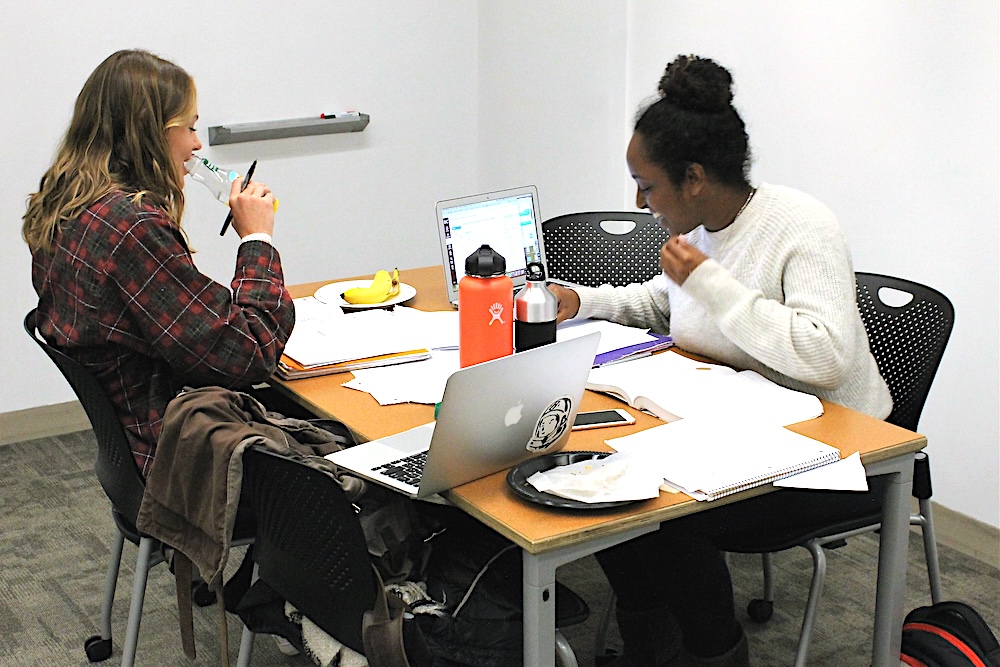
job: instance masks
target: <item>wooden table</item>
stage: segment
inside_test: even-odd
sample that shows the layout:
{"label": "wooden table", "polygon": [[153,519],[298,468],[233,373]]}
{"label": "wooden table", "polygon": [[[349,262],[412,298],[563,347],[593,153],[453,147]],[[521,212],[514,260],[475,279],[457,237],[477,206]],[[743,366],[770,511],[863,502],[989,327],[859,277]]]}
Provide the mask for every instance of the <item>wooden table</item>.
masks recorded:
{"label": "wooden table", "polygon": [[[555,571],[558,566],[657,529],[661,522],[775,490],[770,486],[756,488],[711,502],[698,502],[683,494],[661,493],[659,497],[613,510],[586,512],[553,509],[529,503],[515,495],[505,484],[506,470],[464,485],[444,494],[449,501],[520,546],[523,554],[524,665],[553,665],[555,634]],[[880,542],[872,664],[876,667],[897,666],[904,609],[913,454],[926,446],[926,437],[823,400],[824,416],[791,426],[791,430],[837,447],[846,455],[859,450],[868,475],[890,475],[884,499]],[[433,420],[433,406],[413,404],[381,406],[370,395],[339,386],[352,376],[346,373],[292,381],[273,381],[280,391],[318,416],[338,419],[348,425],[361,441],[387,436]],[[417,296],[405,305],[427,310],[449,309],[441,266],[400,271],[400,280],[417,288]],[[637,421],[633,425],[573,432],[567,450],[609,450],[604,441],[663,423],[655,418],[632,409]],[[587,391],[582,402],[582,410],[621,407],[621,402],[608,396]],[[290,287],[293,296],[311,295],[323,282]]]}

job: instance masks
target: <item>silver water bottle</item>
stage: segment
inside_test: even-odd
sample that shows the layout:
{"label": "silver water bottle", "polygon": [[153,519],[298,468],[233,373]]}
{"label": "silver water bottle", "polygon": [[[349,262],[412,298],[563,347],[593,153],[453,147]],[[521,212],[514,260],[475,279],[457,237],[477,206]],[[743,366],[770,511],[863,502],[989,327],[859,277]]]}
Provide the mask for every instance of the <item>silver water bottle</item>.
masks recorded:
{"label": "silver water bottle", "polygon": [[547,287],[544,266],[539,262],[528,262],[526,269],[526,283],[514,298],[514,341],[515,351],[519,352],[556,342],[556,325],[558,306],[558,299]]}

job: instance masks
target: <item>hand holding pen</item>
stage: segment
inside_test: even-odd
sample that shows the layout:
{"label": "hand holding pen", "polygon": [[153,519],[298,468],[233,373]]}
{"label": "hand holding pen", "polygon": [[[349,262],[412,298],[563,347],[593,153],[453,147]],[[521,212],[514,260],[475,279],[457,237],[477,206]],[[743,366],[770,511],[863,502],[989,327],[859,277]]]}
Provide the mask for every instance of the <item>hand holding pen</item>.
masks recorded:
{"label": "hand holding pen", "polygon": [[[249,169],[240,187],[240,192],[243,193],[249,184],[257,162],[255,159]],[[232,221],[233,217],[233,213],[232,208],[230,208],[220,232],[220,236],[224,236]]]}
{"label": "hand holding pen", "polygon": [[231,209],[220,232],[220,236],[225,234],[232,222],[241,237],[251,233],[260,232],[273,233],[274,219],[274,212],[276,204],[270,189],[262,183],[250,181],[257,163],[253,161],[237,193],[235,183],[230,198],[230,205]]}

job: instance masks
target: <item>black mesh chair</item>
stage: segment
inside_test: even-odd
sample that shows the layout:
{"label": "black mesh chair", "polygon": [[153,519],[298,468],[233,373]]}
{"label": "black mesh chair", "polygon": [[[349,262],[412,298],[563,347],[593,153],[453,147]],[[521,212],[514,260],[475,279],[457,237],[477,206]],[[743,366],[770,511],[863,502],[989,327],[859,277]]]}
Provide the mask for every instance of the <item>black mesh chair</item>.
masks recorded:
{"label": "black mesh chair", "polygon": [[[954,309],[949,299],[936,290],[910,281],[874,274],[857,272],[856,276],[857,304],[868,335],[870,348],[893,399],[893,409],[886,421],[915,432],[932,382],[944,353],[954,323]],[[747,613],[756,622],[765,622],[772,617],[774,595],[772,554],[798,546],[806,548],[812,554],[814,569],[795,661],[796,667],[804,667],[825,579],[826,567],[825,549],[845,546],[847,538],[880,530],[881,509],[873,509],[869,514],[847,518],[838,524],[812,526],[795,535],[774,538],[756,532],[739,536],[733,545],[722,545],[731,552],[761,553],[764,573],[764,596],[748,603]],[[918,512],[911,515],[910,524],[921,526],[932,602],[942,601],[938,558],[931,511],[932,490],[928,455],[921,451],[915,455],[912,495],[918,499]],[[599,659],[606,655],[606,630],[609,612],[614,606],[614,593],[609,591],[607,606],[596,639],[595,651]]]}
{"label": "black mesh chair", "polygon": [[139,532],[135,526],[144,490],[144,481],[136,465],[124,430],[116,416],[113,407],[100,384],[84,366],[47,343],[36,331],[36,310],[31,310],[24,319],[24,329],[56,365],[69,383],[83,406],[95,433],[98,449],[95,465],[95,473],[112,505],[111,512],[116,528],[112,552],[106,575],[100,634],[88,638],[84,644],[88,660],[95,662],[107,659],[112,652],[111,616],[117,580],[125,538],[138,546],[130,610],[122,658],[122,666],[131,666],[134,661],[147,579],[150,568],[163,561],[161,545],[158,541]]}
{"label": "black mesh chair", "polygon": [[[241,497],[254,509],[257,529],[253,555],[256,565],[256,577],[286,600],[325,632],[353,650],[363,654],[362,623],[364,612],[372,608],[376,598],[376,582],[362,529],[354,508],[336,482],[328,475],[301,462],[255,446],[243,452],[244,478]],[[560,587],[557,597],[557,627],[586,621],[589,611],[584,601],[564,587]],[[249,667],[255,635],[249,628],[244,628],[237,667]],[[557,654],[563,667],[576,667],[577,663],[568,643],[557,632]]]}
{"label": "black mesh chair", "polygon": [[[372,608],[376,599],[376,584],[363,532],[352,505],[334,480],[326,474],[298,461],[252,446],[243,453],[244,479],[240,499],[251,507],[256,519],[256,537],[254,546],[255,576],[295,607],[325,632],[359,653],[363,653],[362,622],[364,612]],[[240,667],[249,666],[255,633],[244,627],[238,663]]]}
{"label": "black mesh chair", "polygon": [[[932,382],[944,353],[954,323],[954,309],[948,298],[934,289],[909,281],[881,275],[860,272],[856,274],[858,307],[868,335],[870,348],[893,399],[893,409],[886,421],[915,432]],[[798,535],[770,544],[762,543],[754,548],[739,548],[742,552],[761,553],[764,567],[764,596],[749,603],[747,611],[752,619],[761,622],[768,620],[773,612],[773,574],[772,553],[796,546],[807,548],[813,556],[814,571],[801,631],[795,665],[805,665],[809,643],[825,578],[826,560],[824,549],[844,546],[847,538],[879,530],[881,517],[879,511],[865,516],[853,517],[837,525],[815,526]],[[921,526],[932,601],[936,603],[942,599],[937,551],[933,528],[930,497],[932,493],[929,460],[925,452],[916,454],[913,478],[913,494],[918,500],[919,511],[911,515],[910,524]]]}
{"label": "black mesh chair", "polygon": [[[83,406],[95,434],[98,448],[95,464],[95,473],[111,504],[111,512],[116,528],[106,576],[101,616],[101,633],[85,640],[85,651],[89,662],[104,661],[112,655],[111,615],[125,539],[138,546],[130,607],[121,664],[128,667],[134,664],[147,580],[150,568],[164,561],[162,543],[138,531],[135,524],[142,500],[145,484],[136,464],[124,430],[103,388],[87,368],[46,342],[37,331],[37,312],[33,308],[24,319],[24,329],[60,370]],[[216,597],[203,583],[194,592],[194,600],[201,606],[211,604]],[[246,544],[246,539],[236,539],[233,544]]]}
{"label": "black mesh chair", "polygon": [[559,216],[543,222],[543,238],[549,277],[591,287],[607,284],[618,286],[643,282],[660,273],[659,252],[668,235],[648,212],[584,212]]}

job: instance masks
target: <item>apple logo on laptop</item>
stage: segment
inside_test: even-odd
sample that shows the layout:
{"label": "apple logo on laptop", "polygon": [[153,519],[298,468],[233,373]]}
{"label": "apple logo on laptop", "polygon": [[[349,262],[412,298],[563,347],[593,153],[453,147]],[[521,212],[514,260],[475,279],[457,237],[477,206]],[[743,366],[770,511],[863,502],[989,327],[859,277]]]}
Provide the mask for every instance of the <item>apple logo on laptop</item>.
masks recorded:
{"label": "apple logo on laptop", "polygon": [[516,405],[508,409],[504,418],[504,424],[508,427],[518,423],[521,419],[524,406],[523,400]]}

